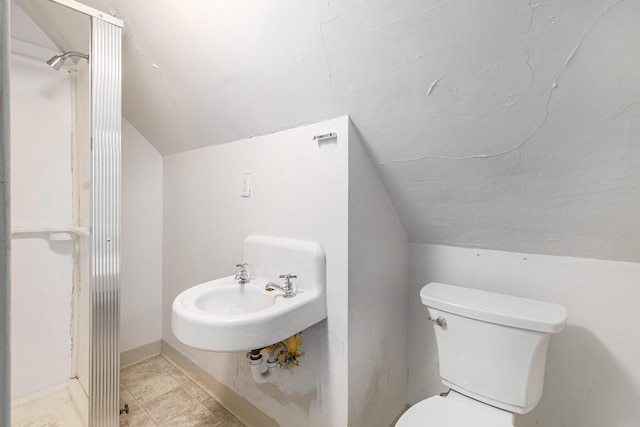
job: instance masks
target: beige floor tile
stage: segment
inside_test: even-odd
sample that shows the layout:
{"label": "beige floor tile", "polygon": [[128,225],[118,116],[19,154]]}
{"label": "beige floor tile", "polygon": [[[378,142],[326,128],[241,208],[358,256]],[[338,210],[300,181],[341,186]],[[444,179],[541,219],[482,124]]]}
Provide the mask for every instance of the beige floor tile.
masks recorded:
{"label": "beige floor tile", "polygon": [[216,427],[247,427],[243,423],[234,416],[231,417],[218,426]]}
{"label": "beige floor tile", "polygon": [[142,406],[154,421],[159,424],[167,421],[179,415],[189,408],[193,407],[198,403],[195,398],[185,391],[183,388],[179,387],[174,390],[164,394],[146,403],[142,404]]}
{"label": "beige floor tile", "polygon": [[221,404],[211,397],[210,397],[201,402],[204,407],[208,409],[215,417],[223,421],[230,419],[233,415],[225,408]]}
{"label": "beige floor tile", "polygon": [[125,405],[123,404],[128,404],[130,408],[132,408],[138,406],[136,401],[128,390],[125,386],[121,385],[120,388],[120,400],[119,400],[121,409]]}
{"label": "beige floor tile", "polygon": [[168,427],[243,427],[245,426],[204,390],[195,383],[183,372],[162,356],[159,355],[122,369],[120,390],[121,404],[129,403],[130,414],[121,416],[119,425],[129,427],[143,427],[160,425]]}
{"label": "beige floor tile", "polygon": [[135,382],[130,383],[127,388],[133,397],[141,404],[143,404],[179,387],[179,383],[174,378],[168,374],[163,372],[152,377]]}
{"label": "beige floor tile", "polygon": [[200,405],[196,405],[176,417],[175,417],[167,422],[160,424],[161,427],[194,427],[217,426],[221,424],[224,420],[217,419],[209,410]]}
{"label": "beige floor tile", "polygon": [[192,381],[189,381],[181,385],[182,387],[199,401],[205,400],[211,397],[209,394]]}
{"label": "beige floor tile", "polygon": [[168,371],[167,372],[181,384],[182,384],[186,383],[190,381],[189,377],[180,370],[179,369],[174,367],[174,368]]}
{"label": "beige floor tile", "polygon": [[175,366],[165,358],[161,355],[158,355],[151,358],[159,367],[165,371],[169,371],[170,370],[175,369]]}
{"label": "beige floor tile", "polygon": [[124,414],[120,415],[120,427],[155,427],[156,425],[139,406],[134,408],[130,408],[129,414]]}
{"label": "beige floor tile", "polygon": [[121,384],[128,385],[142,381],[142,380],[151,378],[164,371],[155,363],[149,359],[126,367],[121,370]]}

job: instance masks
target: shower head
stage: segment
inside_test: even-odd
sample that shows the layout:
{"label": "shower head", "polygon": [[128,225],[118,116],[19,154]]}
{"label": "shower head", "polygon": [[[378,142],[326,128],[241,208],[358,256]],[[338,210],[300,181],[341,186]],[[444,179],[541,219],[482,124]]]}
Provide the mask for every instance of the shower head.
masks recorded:
{"label": "shower head", "polygon": [[47,64],[57,71],[61,68],[64,62],[61,55],[56,55],[47,61]]}
{"label": "shower head", "polygon": [[87,60],[89,59],[88,55],[82,53],[76,52],[68,52],[61,55],[56,55],[51,58],[47,61],[47,64],[57,71],[60,70],[63,65],[65,60],[71,57],[83,58]]}

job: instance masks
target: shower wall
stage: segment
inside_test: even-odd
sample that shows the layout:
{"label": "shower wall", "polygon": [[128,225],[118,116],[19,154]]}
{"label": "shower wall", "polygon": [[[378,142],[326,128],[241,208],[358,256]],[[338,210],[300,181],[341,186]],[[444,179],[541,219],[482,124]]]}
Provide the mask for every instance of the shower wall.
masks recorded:
{"label": "shower wall", "polygon": [[[12,151],[11,156],[12,230],[24,227],[67,226],[72,225],[71,114],[71,83],[68,73],[55,73],[43,62],[12,53],[12,100]],[[12,243],[12,398],[19,397],[67,380],[72,372],[73,240],[49,241],[47,233],[15,234]]]}
{"label": "shower wall", "polygon": [[121,352],[133,351],[139,356],[148,356],[147,352],[139,353],[134,350],[143,347],[152,347],[159,351],[162,332],[162,201],[163,159],[151,144],[127,121],[123,118],[122,127],[122,224],[121,269],[121,332],[120,336]]}

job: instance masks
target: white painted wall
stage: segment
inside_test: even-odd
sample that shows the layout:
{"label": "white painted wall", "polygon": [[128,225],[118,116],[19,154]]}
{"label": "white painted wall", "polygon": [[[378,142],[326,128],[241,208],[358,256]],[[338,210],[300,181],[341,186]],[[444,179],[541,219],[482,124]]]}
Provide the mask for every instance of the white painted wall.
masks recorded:
{"label": "white painted wall", "polygon": [[[124,114],[164,155],[268,133],[348,113],[364,138],[411,240],[416,242],[640,262],[640,230],[633,221],[640,208],[637,184],[640,180],[640,90],[638,46],[640,42],[640,2],[631,0],[539,0],[407,0],[275,1],[254,5],[250,14],[231,0],[192,2],[169,1],[152,9],[144,2],[109,0],[109,7],[125,20],[123,95]],[[101,0],[81,0],[108,11]],[[215,101],[200,94],[216,93]]]}
{"label": "white painted wall", "polygon": [[16,40],[55,51],[59,50],[55,44],[45,33],[42,29],[38,27],[15,0],[10,0],[11,37],[12,42]]}
{"label": "white painted wall", "polygon": [[[32,226],[72,226],[71,115],[71,87],[68,73],[55,73],[43,62],[12,54],[11,106],[12,110],[11,195],[12,228]],[[47,241],[47,234],[31,234],[12,240],[12,397],[15,398],[67,380],[71,374],[72,353],[71,346],[73,250],[73,241]]]}
{"label": "white painted wall", "polygon": [[366,152],[357,129],[350,122],[349,145],[349,360],[349,427],[389,426],[405,407],[407,391],[407,295],[408,239],[402,225]]}
{"label": "white painted wall", "polygon": [[[72,152],[74,219],[74,224],[91,230],[91,77],[88,62],[83,61],[78,64],[75,72],[70,74],[72,81],[72,95],[73,147]],[[90,236],[77,237],[75,250],[74,269],[74,335],[73,340],[76,369],[75,373],[86,394],[90,393],[89,375],[90,363],[90,355],[91,283],[91,241]]]}
{"label": "white painted wall", "polygon": [[436,345],[432,323],[427,320],[427,312],[420,302],[418,291],[427,283],[433,281],[493,291],[562,304],[569,310],[569,321],[565,330],[552,338],[549,350],[544,393],[539,406],[527,415],[517,417],[516,427],[551,426],[599,427],[603,426],[632,427],[640,425],[640,349],[637,332],[640,328],[640,313],[637,306],[640,299],[640,264],[586,259],[459,248],[437,245],[411,244],[410,248],[409,329],[409,401],[413,403],[444,390],[438,376]]}
{"label": "white painted wall", "polygon": [[121,351],[127,351],[161,339],[162,329],[162,184],[163,180],[162,171],[163,161],[161,156],[145,138],[127,121],[123,118],[122,127],[122,188],[121,287]]}
{"label": "white painted wall", "polygon": [[[343,426],[347,424],[348,304],[348,211],[348,117],[344,116],[329,121],[259,137],[164,157],[164,206],[163,339],[283,426]],[[293,372],[279,371],[270,383],[257,385],[252,378],[247,360],[242,353],[226,354],[200,351],[184,346],[172,335],[170,325],[172,300],[182,291],[201,282],[232,274],[236,271],[235,265],[243,259],[242,249],[243,239],[249,234],[271,235],[318,242],[325,249],[327,265],[327,295],[328,319],[302,332],[305,355]],[[240,198],[243,172],[252,174],[251,198]],[[312,140],[313,135],[337,132],[337,141],[320,144]]]}

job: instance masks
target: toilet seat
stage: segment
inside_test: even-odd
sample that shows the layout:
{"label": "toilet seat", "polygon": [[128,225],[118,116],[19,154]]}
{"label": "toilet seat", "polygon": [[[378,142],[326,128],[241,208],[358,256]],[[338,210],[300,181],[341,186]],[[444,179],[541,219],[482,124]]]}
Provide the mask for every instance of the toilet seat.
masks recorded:
{"label": "toilet seat", "polygon": [[488,405],[462,395],[452,390],[447,397],[435,396],[417,403],[407,410],[396,423],[396,427],[513,427],[514,414]]}

